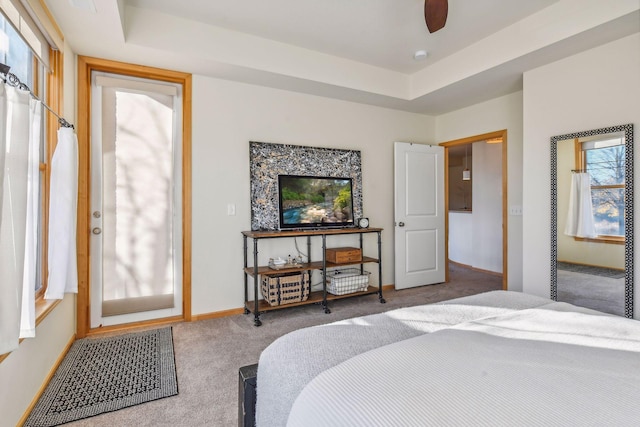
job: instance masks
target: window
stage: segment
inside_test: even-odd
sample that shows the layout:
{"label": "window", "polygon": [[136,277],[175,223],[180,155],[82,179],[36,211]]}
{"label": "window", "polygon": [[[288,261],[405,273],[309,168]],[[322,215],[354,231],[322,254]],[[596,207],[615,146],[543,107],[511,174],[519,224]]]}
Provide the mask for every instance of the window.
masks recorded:
{"label": "window", "polygon": [[[55,111],[60,111],[62,87],[62,53],[55,48],[63,46],[62,37],[43,4],[42,10],[28,12],[20,0],[0,0],[0,62],[10,67],[9,72],[17,77],[36,96]],[[22,336],[32,336],[33,320],[37,324],[57,305],[58,301],[47,301],[43,298],[47,283],[47,251],[49,183],[49,165],[55,142],[56,133],[58,122],[56,117],[48,113],[44,108],[42,114],[42,133],[38,142],[39,167],[40,175],[37,181],[39,188],[36,234],[37,254],[35,273],[27,285],[32,286],[36,297],[34,312],[29,313],[26,325],[28,329]],[[14,349],[16,344],[12,344],[14,329],[10,327],[2,330],[3,338],[8,335],[9,345],[4,348]],[[15,307],[9,303],[11,314],[15,314]],[[1,363],[9,353],[0,354]],[[47,37],[40,31],[43,27],[47,32]],[[34,298],[31,293],[28,298]]]}
{"label": "window", "polygon": [[[31,18],[27,16],[12,3],[4,1],[2,5],[2,14],[0,14],[0,62],[10,66],[10,72],[31,89],[33,93],[46,103],[54,108],[58,106],[58,100],[48,100],[48,82],[56,82],[59,78],[60,71],[59,52],[54,52],[44,43],[42,35],[36,35],[32,29],[34,25],[27,22],[31,22]],[[46,286],[47,257],[46,248],[47,225],[48,187],[48,154],[53,146],[50,136],[55,136],[56,119],[44,111],[43,114],[44,120],[54,124],[54,127],[43,126],[44,130],[40,144],[40,197],[39,215],[37,272],[34,287],[36,294],[36,298],[43,296]],[[48,63],[52,73],[48,73],[47,68],[43,63]]]}
{"label": "window", "polygon": [[[0,15],[0,62],[10,66],[10,72],[20,79],[20,81],[36,92],[40,88],[39,82],[35,80],[35,76],[40,73],[36,72],[40,66],[29,46],[21,37],[10,22],[2,15]],[[40,292],[44,288],[43,273],[43,234],[44,218],[43,216],[45,199],[43,195],[39,209],[38,252],[36,280],[34,286],[36,293]],[[40,162],[44,164],[44,138],[42,138],[40,145]],[[41,189],[44,188],[45,180],[44,168],[41,168],[41,176],[40,183]]]}
{"label": "window", "polygon": [[581,142],[580,146],[581,153],[582,169],[586,170],[590,175],[592,206],[596,230],[599,238],[604,240],[624,242],[625,230],[625,146],[623,137],[609,137],[605,139]]}
{"label": "window", "polygon": [[33,87],[34,81],[34,56],[28,45],[22,39],[18,33],[4,16],[0,15],[0,58],[2,63],[11,66],[11,72],[17,76],[21,81],[31,87]]}

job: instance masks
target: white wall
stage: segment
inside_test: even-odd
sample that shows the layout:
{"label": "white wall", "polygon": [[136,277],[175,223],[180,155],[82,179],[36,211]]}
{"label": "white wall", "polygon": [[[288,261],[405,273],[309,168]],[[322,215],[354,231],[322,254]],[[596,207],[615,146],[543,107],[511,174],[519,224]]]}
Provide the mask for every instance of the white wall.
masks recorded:
{"label": "white wall", "polygon": [[[436,117],[436,139],[438,143],[504,129],[508,131],[507,154],[508,193],[506,198],[509,206],[522,204],[522,91],[508,95]],[[509,215],[508,220],[508,290],[522,291],[522,217]],[[474,212],[476,208],[474,199]]]}
{"label": "white wall", "polygon": [[457,212],[449,211],[449,218],[448,254],[449,260],[462,264],[472,266],[474,262],[474,256],[472,240],[473,232],[473,212]]}
{"label": "white wall", "polygon": [[[255,141],[362,150],[362,165],[364,214],[370,218],[371,226],[383,228],[383,284],[393,283],[393,141],[433,143],[434,119],[427,116],[397,111],[200,76],[193,76],[193,207],[192,310],[195,315],[243,307],[243,254],[241,231],[250,229],[249,170],[249,141]],[[293,240],[260,241],[260,264],[275,255],[295,254]],[[365,239],[365,251],[375,251],[375,238]],[[237,215],[227,216],[228,203],[235,203]],[[314,242],[316,251],[320,244],[319,240]],[[306,243],[298,238],[301,247]]]}
{"label": "white wall", "polygon": [[52,311],[36,329],[36,338],[26,339],[20,344],[19,348],[10,354],[0,365],[0,412],[2,416],[0,424],[10,426],[17,425],[19,421],[44,383],[56,362],[75,333],[75,296],[67,295],[63,301]]}
{"label": "white wall", "polygon": [[472,243],[474,258],[472,266],[479,269],[498,273],[502,273],[503,268],[502,191],[502,144],[488,144],[484,142],[475,142],[473,146],[473,171],[472,175],[473,189],[473,226]]}
{"label": "white wall", "polygon": [[[526,161],[523,166],[523,209],[524,213],[523,252],[523,290],[527,293],[548,297],[550,293],[550,193],[550,140],[552,136],[633,122],[637,145],[640,122],[640,33],[619,40],[525,73],[524,78],[524,118],[523,151]],[[638,206],[640,202],[636,198],[634,206],[635,214],[634,229],[640,221]],[[636,292],[635,307],[635,318],[640,312],[640,292]],[[634,263],[638,266],[640,251],[636,247]],[[640,159],[640,150],[635,150],[635,159]],[[635,286],[639,282],[636,274]]]}

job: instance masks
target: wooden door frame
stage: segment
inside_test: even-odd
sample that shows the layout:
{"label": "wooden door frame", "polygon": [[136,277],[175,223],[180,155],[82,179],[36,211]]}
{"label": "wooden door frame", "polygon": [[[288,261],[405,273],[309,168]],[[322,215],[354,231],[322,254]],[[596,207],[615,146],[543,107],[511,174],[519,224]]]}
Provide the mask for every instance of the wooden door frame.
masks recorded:
{"label": "wooden door frame", "polygon": [[[191,208],[191,185],[192,93],[192,78],[191,74],[83,56],[78,56],[78,101],[77,128],[79,168],[77,234],[78,284],[76,334],[78,339],[93,333],[127,329],[143,325],[156,324],[191,320]],[[183,85],[182,152],[182,315],[173,317],[92,329],[90,323],[90,205],[91,95],[91,75],[92,71],[98,71],[169,82]]]}
{"label": "wooden door frame", "polygon": [[508,217],[507,194],[508,185],[507,162],[507,129],[501,130],[440,143],[439,145],[445,147],[445,256],[445,280],[449,282],[449,268],[448,247],[449,223],[449,147],[468,144],[485,141],[494,138],[502,138],[502,239],[503,261],[502,286],[503,290],[508,290]]}

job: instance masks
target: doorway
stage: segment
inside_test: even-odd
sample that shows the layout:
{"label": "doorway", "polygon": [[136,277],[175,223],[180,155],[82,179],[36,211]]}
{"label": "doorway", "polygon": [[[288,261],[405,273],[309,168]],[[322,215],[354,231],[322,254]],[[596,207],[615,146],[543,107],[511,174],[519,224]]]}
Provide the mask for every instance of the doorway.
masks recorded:
{"label": "doorway", "polygon": [[[507,257],[508,249],[508,233],[507,222],[508,218],[507,201],[507,130],[501,130],[493,132],[445,142],[439,144],[445,148],[445,241],[446,263],[445,272],[447,276],[445,280],[449,281],[449,257],[450,253],[449,240],[451,230],[450,215],[450,185],[454,182],[450,179],[449,172],[449,165],[450,151],[454,151],[471,144],[482,142],[493,142],[500,143],[501,147],[499,151],[501,167],[501,189],[501,209],[497,214],[501,216],[501,243],[502,259],[502,281],[503,289],[506,290],[508,286],[508,261]],[[464,216],[472,211],[461,212],[463,219],[468,219]],[[468,172],[466,166],[464,170],[466,179]],[[469,173],[473,176],[473,170]],[[498,234],[495,231],[493,235]],[[469,181],[473,181],[472,177]]]}
{"label": "doorway", "polygon": [[121,329],[136,325],[190,319],[190,89],[190,75],[88,58],[79,57],[78,97],[79,111],[79,164],[82,184],[79,190],[79,229],[88,231],[78,233],[79,258],[78,336],[104,330]]}

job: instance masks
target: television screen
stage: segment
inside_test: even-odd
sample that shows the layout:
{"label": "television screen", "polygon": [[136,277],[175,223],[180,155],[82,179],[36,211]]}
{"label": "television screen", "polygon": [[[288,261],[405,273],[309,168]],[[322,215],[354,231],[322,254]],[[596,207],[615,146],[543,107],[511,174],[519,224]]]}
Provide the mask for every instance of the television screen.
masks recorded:
{"label": "television screen", "polygon": [[282,175],[278,175],[280,229],[290,228],[345,227],[354,226],[352,187],[352,178],[347,178]]}

